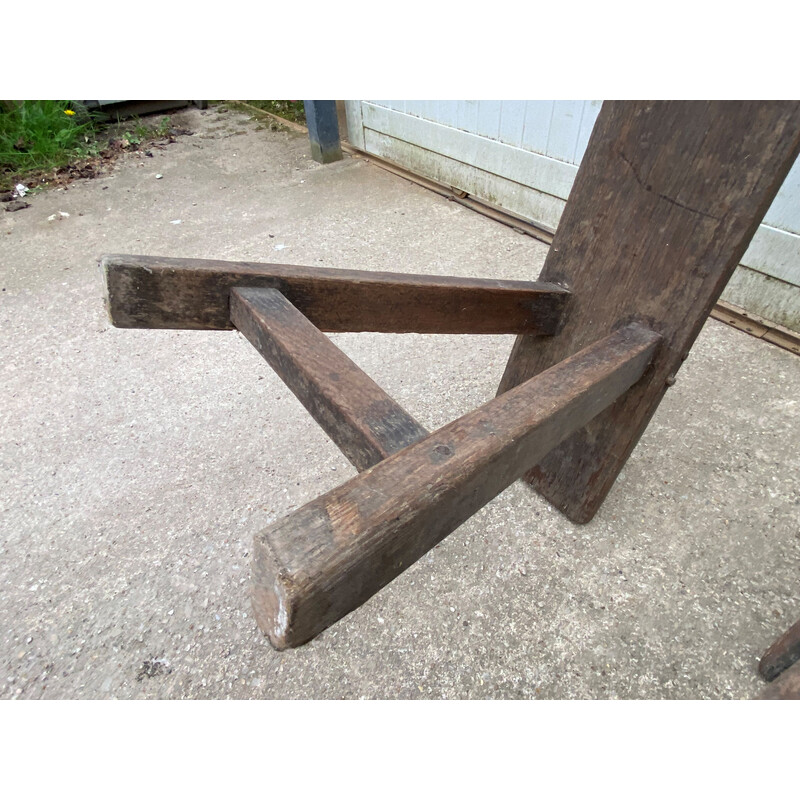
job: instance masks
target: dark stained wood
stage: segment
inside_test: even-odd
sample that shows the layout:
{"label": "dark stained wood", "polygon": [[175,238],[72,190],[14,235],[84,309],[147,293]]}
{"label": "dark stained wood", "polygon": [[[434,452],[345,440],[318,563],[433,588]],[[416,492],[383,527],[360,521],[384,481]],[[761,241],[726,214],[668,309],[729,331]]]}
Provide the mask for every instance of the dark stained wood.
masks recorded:
{"label": "dark stained wood", "polygon": [[380,463],[336,489],[312,501],[255,537],[253,560],[253,604],[258,623],[278,650],[302,644],[367,600],[514,481],[541,456],[615,400],[642,376],[661,338],[648,329],[634,325],[618,331],[522,385],[493,400]]}
{"label": "dark stained wood", "polygon": [[597,511],[678,370],[800,150],[800,103],[794,102],[607,102],[603,105],[540,278],[567,287],[574,293],[559,335],[546,339],[518,338],[499,389],[500,394],[561,361],[622,323],[639,322],[662,334],[664,340],[649,378],[543,458],[525,478],[574,522],[587,522]]}
{"label": "dark stained wood", "polygon": [[759,699],[766,700],[800,700],[800,662],[790,667],[781,673],[778,677],[774,679],[761,695]]}
{"label": "dark stained wood", "polygon": [[765,680],[772,681],[782,672],[800,660],[800,620],[799,620],[766,650],[759,664],[759,672]]}
{"label": "dark stained wood", "polygon": [[231,319],[236,327],[262,355],[310,413],[359,471],[366,469],[391,454],[425,437],[428,432],[391,398],[320,331],[314,326],[280,293],[273,289],[236,289],[231,291]]}
{"label": "dark stained wood", "polygon": [[112,255],[103,257],[100,265],[106,279],[108,312],[113,325],[124,328],[230,329],[229,296],[233,286],[277,289],[320,330],[331,332],[349,331],[492,334],[525,332],[535,336],[554,333],[569,293],[560,287],[534,282],[428,276],[268,264],[128,255]]}

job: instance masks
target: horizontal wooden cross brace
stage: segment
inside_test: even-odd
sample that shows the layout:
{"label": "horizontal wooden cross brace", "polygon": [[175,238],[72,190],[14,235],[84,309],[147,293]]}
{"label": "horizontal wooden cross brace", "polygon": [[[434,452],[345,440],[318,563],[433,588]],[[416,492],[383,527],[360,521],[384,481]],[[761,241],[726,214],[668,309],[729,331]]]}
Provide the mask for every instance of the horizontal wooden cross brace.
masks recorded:
{"label": "horizontal wooden cross brace", "polygon": [[108,314],[116,328],[172,328],[202,330],[231,330],[230,294],[232,287],[276,288],[320,330],[328,332],[353,332],[366,331],[391,333],[508,334],[551,335],[558,329],[570,292],[553,283],[415,275],[243,262],[153,257],[137,255],[108,255],[100,263],[106,280]]}
{"label": "horizontal wooden cross brace", "polygon": [[561,441],[615,401],[643,376],[661,336],[640,325],[630,324],[431,435],[319,330],[361,330],[494,333],[524,329],[529,333],[553,333],[570,293],[553,284],[442,278],[137,256],[108,256],[101,261],[107,279],[109,312],[116,326],[238,329],[257,349],[362,475],[298,510],[256,537],[253,562],[253,601],[258,623],[277,649],[302,644],[365,601],[521,475]]}

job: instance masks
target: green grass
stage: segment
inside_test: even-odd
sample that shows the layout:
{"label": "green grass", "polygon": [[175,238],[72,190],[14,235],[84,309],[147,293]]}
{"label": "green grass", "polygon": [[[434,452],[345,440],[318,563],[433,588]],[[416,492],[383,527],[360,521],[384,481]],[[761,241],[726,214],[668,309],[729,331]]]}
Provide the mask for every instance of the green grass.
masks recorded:
{"label": "green grass", "polygon": [[31,171],[57,168],[75,159],[91,154],[91,145],[95,137],[95,122],[86,110],[67,101],[36,100],[5,103],[0,109],[0,172],[7,176]]}
{"label": "green grass", "polygon": [[125,149],[135,150],[149,142],[169,135],[171,123],[169,116],[162,117],[158,124],[147,124],[137,117],[115,125],[108,115],[98,111],[90,112],[79,104],[66,101],[0,101],[0,190],[5,191],[19,182],[27,184],[46,184],[56,177],[54,173],[95,159],[107,157],[110,151],[106,149],[116,139],[123,142]]}
{"label": "green grass", "polygon": [[248,104],[260,109],[265,110],[290,121],[302,124],[306,124],[306,119],[303,101],[279,100],[246,100]]}

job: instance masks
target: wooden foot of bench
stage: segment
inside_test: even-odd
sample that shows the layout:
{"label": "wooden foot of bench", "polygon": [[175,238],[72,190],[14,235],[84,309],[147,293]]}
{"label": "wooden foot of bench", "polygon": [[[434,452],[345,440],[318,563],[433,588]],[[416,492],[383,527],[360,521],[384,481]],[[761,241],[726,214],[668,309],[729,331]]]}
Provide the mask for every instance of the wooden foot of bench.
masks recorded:
{"label": "wooden foot of bench", "polygon": [[356,468],[361,471],[426,436],[428,432],[391,398],[280,293],[273,289],[234,289],[231,294],[231,320],[257,349]]}
{"label": "wooden foot of bench", "polygon": [[800,663],[795,663],[794,665],[786,669],[775,678],[763,692],[759,698],[763,700],[800,700]]}
{"label": "wooden foot of bench", "polygon": [[640,379],[655,353],[660,337],[644,327],[633,325],[624,328],[383,461],[338,488],[314,500],[255,537],[253,563],[253,601],[257,622],[277,649],[303,644],[372,596],[509,485],[555,445],[615,401]]}

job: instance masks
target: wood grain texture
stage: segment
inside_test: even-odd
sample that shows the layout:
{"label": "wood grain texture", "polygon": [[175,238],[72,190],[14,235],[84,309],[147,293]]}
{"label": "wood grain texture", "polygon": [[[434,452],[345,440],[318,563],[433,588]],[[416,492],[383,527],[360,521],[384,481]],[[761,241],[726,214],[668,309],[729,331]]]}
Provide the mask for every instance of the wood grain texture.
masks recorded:
{"label": "wood grain texture", "polygon": [[764,653],[759,664],[759,672],[765,680],[772,681],[785,670],[800,660],[800,619],[795,624],[773,643]]}
{"label": "wood grain texture", "polygon": [[776,678],[772,682],[765,690],[762,694],[759,699],[766,700],[800,700],[800,663],[796,663],[784,671]]}
{"label": "wood grain texture", "polygon": [[363,470],[426,436],[428,432],[388,395],[275,289],[239,289],[231,291],[231,318],[234,324],[269,363],[289,388],[358,470]]}
{"label": "wood grain texture", "polygon": [[626,327],[387,459],[334,490],[314,500],[255,537],[253,557],[253,605],[258,623],[277,649],[300,645],[358,607],[524,473],[537,459],[619,397],[643,375],[661,337],[637,325]]}
{"label": "wood grain texture", "polygon": [[547,455],[526,476],[531,484],[574,522],[587,522],[597,511],[682,363],[800,150],[800,103],[794,102],[604,102],[540,279],[560,284],[575,292],[563,327],[553,339],[518,337],[499,389],[500,394],[548,368],[621,324],[640,321],[665,337],[649,379]]}
{"label": "wood grain texture", "polygon": [[113,325],[124,328],[232,329],[229,313],[230,290],[235,286],[277,289],[319,329],[327,332],[460,333],[489,334],[526,332],[533,335],[549,335],[556,329],[569,294],[562,287],[534,282],[429,276],[270,264],[128,255],[110,255],[103,258],[100,265],[106,279],[108,312]]}

